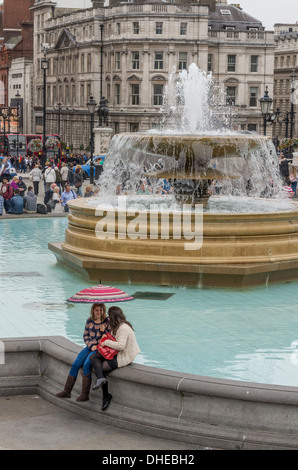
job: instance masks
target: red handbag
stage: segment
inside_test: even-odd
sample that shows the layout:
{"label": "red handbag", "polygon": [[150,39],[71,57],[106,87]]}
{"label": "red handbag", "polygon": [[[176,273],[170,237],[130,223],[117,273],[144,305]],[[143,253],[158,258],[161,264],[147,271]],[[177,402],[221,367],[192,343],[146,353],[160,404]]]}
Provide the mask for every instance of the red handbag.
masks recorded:
{"label": "red handbag", "polygon": [[118,351],[108,346],[101,346],[101,343],[107,340],[116,341],[116,340],[110,333],[106,333],[104,338],[101,339],[97,347],[97,351],[106,359],[109,360],[113,359],[118,352]]}

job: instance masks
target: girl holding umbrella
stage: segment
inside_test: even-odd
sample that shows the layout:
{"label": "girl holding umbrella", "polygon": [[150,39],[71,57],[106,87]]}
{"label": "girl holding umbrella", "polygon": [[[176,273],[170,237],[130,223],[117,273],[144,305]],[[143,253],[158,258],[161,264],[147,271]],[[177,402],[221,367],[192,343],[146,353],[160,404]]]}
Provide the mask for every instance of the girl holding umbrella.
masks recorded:
{"label": "girl holding umbrella", "polygon": [[91,384],[91,369],[90,356],[96,353],[98,343],[104,334],[110,331],[109,324],[109,320],[106,314],[106,308],[104,303],[94,303],[91,308],[90,317],[87,319],[83,336],[85,346],[76,358],[72,365],[63,390],[55,396],[62,398],[70,398],[72,390],[76,381],[80,367],[83,367],[82,390],[81,394],[77,399],[78,402],[88,401]]}
{"label": "girl holding umbrella", "polygon": [[89,400],[89,395],[91,384],[91,364],[90,359],[97,351],[97,347],[101,339],[105,334],[110,333],[110,321],[106,313],[105,303],[133,301],[133,297],[122,290],[114,287],[99,285],[81,290],[67,300],[68,302],[77,303],[92,303],[91,312],[90,316],[86,322],[83,338],[86,345],[79,354],[73,363],[66,381],[63,391],[55,395],[61,398],[70,398],[72,390],[76,381],[79,369],[83,366],[82,394],[75,400],[80,402]]}

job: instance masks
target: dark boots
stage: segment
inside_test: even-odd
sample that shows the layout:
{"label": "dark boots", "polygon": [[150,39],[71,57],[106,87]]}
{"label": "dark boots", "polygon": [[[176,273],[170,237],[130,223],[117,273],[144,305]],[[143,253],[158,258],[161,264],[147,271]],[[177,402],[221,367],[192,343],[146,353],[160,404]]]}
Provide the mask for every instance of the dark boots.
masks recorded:
{"label": "dark boots", "polygon": [[76,381],[76,378],[70,375],[68,375],[67,380],[65,384],[64,389],[62,392],[56,394],[56,397],[65,398],[71,398],[71,392]]}
{"label": "dark boots", "polygon": [[83,376],[82,383],[82,390],[81,394],[76,400],[77,402],[81,402],[88,401],[89,399],[89,394],[91,386],[91,382],[92,380],[90,375],[86,376]]}
{"label": "dark boots", "polygon": [[[76,400],[76,401],[81,402],[88,401],[89,399],[89,394],[91,386],[91,377],[90,375],[88,376],[83,376],[82,383],[82,390],[81,394]],[[71,398],[71,392],[76,381],[76,378],[70,375],[67,378],[67,379],[66,383],[62,392],[56,394],[56,397],[63,398]]]}

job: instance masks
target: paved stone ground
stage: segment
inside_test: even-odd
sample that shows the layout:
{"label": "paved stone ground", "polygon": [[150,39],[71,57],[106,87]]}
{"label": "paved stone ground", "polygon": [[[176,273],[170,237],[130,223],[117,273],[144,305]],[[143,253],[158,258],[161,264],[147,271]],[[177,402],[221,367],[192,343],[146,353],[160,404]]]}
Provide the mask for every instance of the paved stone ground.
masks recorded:
{"label": "paved stone ground", "polygon": [[[170,450],[180,451],[203,450],[202,447],[159,439],[91,421],[64,410],[50,403],[36,395],[0,397],[0,450],[113,450],[117,451],[126,450]],[[100,458],[91,464],[100,464]]]}

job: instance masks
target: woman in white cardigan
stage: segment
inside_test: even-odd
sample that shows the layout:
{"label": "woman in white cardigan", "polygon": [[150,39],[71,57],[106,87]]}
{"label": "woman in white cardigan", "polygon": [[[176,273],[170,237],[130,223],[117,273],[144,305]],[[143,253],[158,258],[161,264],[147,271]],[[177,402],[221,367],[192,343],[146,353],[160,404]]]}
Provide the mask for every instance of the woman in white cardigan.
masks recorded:
{"label": "woman in white cardigan", "polygon": [[[112,398],[112,395],[108,393],[108,382],[105,376],[105,372],[108,372],[114,369],[128,365],[132,362],[140,351],[139,347],[137,343],[132,325],[127,320],[122,310],[118,307],[113,306],[109,309],[108,314],[111,332],[117,341],[108,340],[108,339],[101,343],[101,346],[106,346],[114,349],[118,351],[116,355],[113,359],[109,360],[106,359],[98,352],[90,357],[90,360],[97,378],[95,385],[93,387],[94,391],[102,386],[103,394],[102,410],[106,410],[109,405]],[[101,339],[104,340],[104,335]]]}

